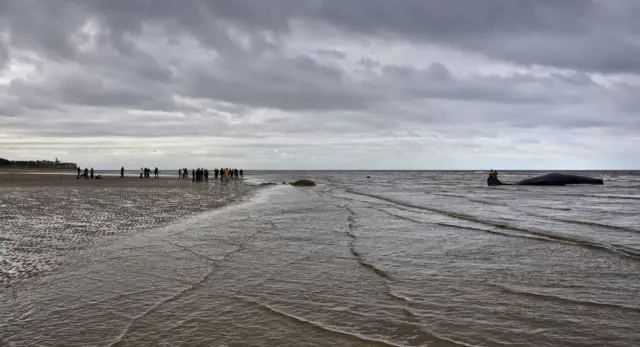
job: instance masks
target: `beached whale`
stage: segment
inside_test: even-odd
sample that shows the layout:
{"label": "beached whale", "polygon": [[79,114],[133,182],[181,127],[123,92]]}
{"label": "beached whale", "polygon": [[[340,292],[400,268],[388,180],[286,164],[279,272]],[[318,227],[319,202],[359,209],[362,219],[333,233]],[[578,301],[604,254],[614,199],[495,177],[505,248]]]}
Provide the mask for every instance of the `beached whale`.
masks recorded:
{"label": "beached whale", "polygon": [[[604,184],[603,180],[584,176],[559,173],[549,173],[547,174],[526,179],[525,179],[514,184],[517,185],[528,185],[551,186],[560,186],[578,184],[587,184],[600,185]],[[511,185],[508,183],[504,183],[499,180],[496,175],[490,175],[487,180],[487,184],[490,186],[503,185]]]}

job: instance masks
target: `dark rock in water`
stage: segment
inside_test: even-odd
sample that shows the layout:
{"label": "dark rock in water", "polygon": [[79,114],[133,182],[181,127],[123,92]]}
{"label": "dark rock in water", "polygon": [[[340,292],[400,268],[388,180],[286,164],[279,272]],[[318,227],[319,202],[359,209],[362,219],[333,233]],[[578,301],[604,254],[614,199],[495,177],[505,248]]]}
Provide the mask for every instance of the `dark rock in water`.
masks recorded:
{"label": "dark rock in water", "polygon": [[290,184],[293,186],[300,187],[307,187],[314,186],[316,185],[314,181],[309,180],[305,179],[303,179],[301,180],[296,181]]}
{"label": "dark rock in water", "polygon": [[272,182],[267,182],[263,183],[260,183],[259,186],[265,186],[272,185],[276,185],[276,183]]}
{"label": "dark rock in water", "polygon": [[[515,183],[515,185],[527,185],[550,186],[559,186],[579,184],[585,184],[600,185],[604,184],[603,180],[584,176],[559,173],[551,173],[530,178]],[[505,185],[510,185],[507,183],[503,183],[495,175],[490,175],[487,179],[487,184],[490,186]]]}
{"label": "dark rock in water", "polygon": [[365,178],[369,178],[368,179],[372,177],[368,176]]}

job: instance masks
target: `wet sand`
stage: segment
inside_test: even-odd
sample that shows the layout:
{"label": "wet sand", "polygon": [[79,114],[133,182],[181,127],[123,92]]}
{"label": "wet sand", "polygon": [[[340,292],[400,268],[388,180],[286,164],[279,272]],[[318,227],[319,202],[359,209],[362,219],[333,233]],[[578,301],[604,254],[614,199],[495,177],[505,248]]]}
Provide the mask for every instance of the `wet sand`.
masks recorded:
{"label": "wet sand", "polygon": [[190,179],[179,180],[174,176],[169,177],[165,175],[161,175],[159,179],[151,178],[144,178],[142,179],[137,176],[129,175],[122,178],[118,176],[110,175],[102,176],[102,179],[85,179],[81,176],[79,180],[76,173],[67,171],[31,172],[22,170],[20,171],[0,171],[0,186],[21,186],[25,187],[40,186],[62,186],[85,187],[157,187],[181,185],[187,185],[192,183]]}
{"label": "wet sand", "polygon": [[133,177],[106,176],[102,179],[77,179],[75,173],[48,173],[2,172],[0,176],[0,271],[0,283],[7,283],[39,274],[61,264],[66,256],[106,237],[151,229],[181,218],[230,204],[239,199],[250,189],[240,181],[225,184],[215,181],[207,183],[195,183],[190,180],[180,180],[176,178],[144,179]]}

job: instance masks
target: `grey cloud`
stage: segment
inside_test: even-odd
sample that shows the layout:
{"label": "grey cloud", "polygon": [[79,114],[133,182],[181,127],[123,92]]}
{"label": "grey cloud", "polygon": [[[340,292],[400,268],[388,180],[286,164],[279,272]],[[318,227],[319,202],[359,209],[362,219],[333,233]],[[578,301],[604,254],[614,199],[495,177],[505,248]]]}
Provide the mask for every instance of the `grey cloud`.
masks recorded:
{"label": "grey cloud", "polygon": [[69,75],[54,81],[49,81],[45,84],[17,79],[12,81],[8,89],[9,94],[18,97],[24,101],[24,106],[33,109],[57,108],[59,103],[80,105],[85,106],[146,109],[151,110],[166,110],[170,111],[185,110],[191,110],[191,108],[175,104],[172,99],[172,95],[168,91],[156,88],[143,88],[135,85],[113,84],[104,81],[97,76],[83,75]]}
{"label": "grey cloud", "polygon": [[[633,39],[640,36],[639,3],[630,1],[489,0],[485,1],[405,0],[401,5],[387,0],[278,0],[152,1],[8,0],[0,2],[0,75],[10,61],[33,62],[38,66],[37,76],[15,74],[9,84],[0,86],[0,128],[28,136],[69,137],[230,137],[256,140],[289,135],[303,139],[330,137],[380,137],[410,129],[424,129],[457,138],[488,136],[498,138],[528,129],[556,134],[600,128],[604,133],[633,133],[638,125],[637,83],[630,79],[613,87],[601,81],[621,72],[637,76],[640,71],[640,51]],[[457,71],[455,62],[437,55],[407,58],[405,65],[390,61],[367,45],[367,39],[377,39],[448,47],[464,54],[475,53],[495,59],[495,65],[508,66],[509,73],[481,72],[481,66],[468,66],[468,72]],[[327,34],[339,37],[336,47],[321,43]],[[94,24],[95,35],[82,38],[81,29]],[[305,42],[302,49],[289,42],[292,37]],[[479,145],[460,140],[457,148]],[[362,50],[350,49],[350,42],[359,42]],[[301,34],[294,32],[300,25],[310,30]],[[134,115],[129,110],[149,111]],[[331,146],[350,146],[349,141]],[[322,31],[328,26],[338,31]]]}
{"label": "grey cloud", "polygon": [[220,67],[197,67],[186,73],[184,83],[185,89],[179,91],[189,96],[209,98],[256,107],[275,108],[288,111],[315,110],[362,109],[370,100],[367,94],[357,90],[343,70],[337,67],[323,64],[309,56],[300,56],[292,58],[282,56],[276,59],[249,60],[240,65],[235,59],[223,61]]}
{"label": "grey cloud", "polygon": [[483,54],[490,57],[527,65],[540,64],[582,70],[594,70],[606,72],[640,72],[640,46],[628,40],[636,38],[640,32],[640,24],[636,19],[640,13],[640,3],[631,1],[570,0],[566,1],[544,0],[524,0],[520,1],[500,0],[475,1],[417,0],[404,1],[402,6],[384,0],[350,1],[334,1],[326,0],[313,12],[306,15],[315,19],[328,22],[357,33],[388,34],[401,38],[435,42]]}
{"label": "grey cloud", "polygon": [[320,49],[316,51],[319,55],[331,58],[333,58],[341,60],[345,59],[347,56],[344,52],[336,49]]}
{"label": "grey cloud", "polygon": [[86,14],[79,8],[70,3],[62,3],[55,1],[44,2],[33,0],[9,0],[4,2],[4,8],[2,12],[3,19],[2,23],[6,26],[10,33],[10,42],[13,46],[31,49],[36,49],[47,54],[50,59],[63,60],[72,58],[75,48],[71,40],[71,35],[75,29],[81,26],[86,18]]}
{"label": "grey cloud", "polygon": [[2,38],[1,36],[0,38],[0,72],[2,72],[7,65],[10,57],[9,54],[9,49],[7,45]]}
{"label": "grey cloud", "polygon": [[[477,1],[413,0],[403,1],[402,5],[384,0],[362,0],[342,1],[320,0],[263,0],[258,2],[245,0],[188,1],[180,2],[165,0],[150,2],[116,0],[110,1],[53,1],[41,2],[12,0],[9,9],[13,31],[21,33],[14,41],[41,45],[50,52],[63,54],[74,50],[66,37],[83,22],[79,12],[85,11],[110,28],[112,39],[118,43],[125,34],[139,34],[145,23],[162,23],[191,34],[205,44],[225,52],[243,51],[223,27],[225,23],[232,23],[252,37],[255,49],[276,49],[278,44],[268,42],[260,32],[286,33],[291,30],[291,20],[311,20],[331,24],[350,32],[375,35],[389,35],[401,39],[438,43],[525,65],[540,64],[583,70],[594,70],[606,72],[640,72],[640,48],[632,41],[640,32],[640,24],[636,19],[640,14],[640,4],[632,1],[614,0],[610,1],[580,0],[559,1],[551,0],[497,0]],[[34,31],[46,15],[51,27]],[[64,18],[52,22],[52,18]]]}
{"label": "grey cloud", "polygon": [[289,32],[291,20],[313,20],[334,25],[350,32],[377,35],[391,35],[396,38],[443,44],[522,64],[543,64],[582,70],[596,70],[606,72],[640,72],[640,48],[630,40],[640,34],[640,25],[636,19],[640,13],[640,4],[632,1],[614,0],[610,1],[580,0],[559,1],[551,0],[495,0],[479,1],[413,0],[403,1],[402,5],[384,0],[362,0],[342,1],[320,0],[311,1],[295,0],[264,0],[259,2],[243,0],[181,2],[179,6],[166,1],[154,2],[153,6],[133,6],[128,15],[122,15],[120,10],[126,6],[123,2],[113,1],[95,3],[99,11],[120,30],[136,30],[139,17],[153,20],[166,19],[169,12],[180,26],[214,46],[234,47],[228,37],[215,35],[209,30],[209,36],[198,35],[211,26],[210,21],[215,18],[236,23],[245,28],[278,32]]}

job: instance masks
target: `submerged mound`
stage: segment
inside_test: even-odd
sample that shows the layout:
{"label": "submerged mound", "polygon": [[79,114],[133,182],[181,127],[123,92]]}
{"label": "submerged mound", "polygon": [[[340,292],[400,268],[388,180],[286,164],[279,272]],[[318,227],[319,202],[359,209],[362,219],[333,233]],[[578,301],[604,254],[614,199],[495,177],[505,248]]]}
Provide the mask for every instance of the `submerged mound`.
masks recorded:
{"label": "submerged mound", "polygon": [[301,179],[303,180],[300,180],[290,183],[292,186],[301,187],[305,187],[316,186],[315,182],[310,180],[305,179]]}

